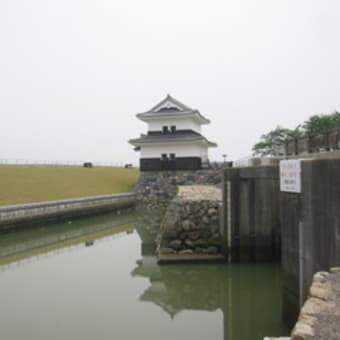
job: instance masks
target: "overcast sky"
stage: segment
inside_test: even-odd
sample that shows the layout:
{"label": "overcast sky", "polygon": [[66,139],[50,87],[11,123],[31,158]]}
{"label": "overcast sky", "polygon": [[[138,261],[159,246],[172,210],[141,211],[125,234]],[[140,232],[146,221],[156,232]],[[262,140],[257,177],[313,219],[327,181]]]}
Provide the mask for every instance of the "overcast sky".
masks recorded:
{"label": "overcast sky", "polygon": [[115,162],[137,162],[139,156],[126,141],[146,131],[146,124],[137,120],[134,114],[148,110],[168,94],[196,109],[212,121],[202,129],[204,134],[219,147],[210,150],[210,160],[221,160],[224,153],[234,160],[251,154],[252,146],[262,134],[278,125],[293,128],[313,114],[328,113],[340,108],[340,0],[334,0],[122,0],[0,0],[0,158],[46,159],[53,160],[85,160]]}

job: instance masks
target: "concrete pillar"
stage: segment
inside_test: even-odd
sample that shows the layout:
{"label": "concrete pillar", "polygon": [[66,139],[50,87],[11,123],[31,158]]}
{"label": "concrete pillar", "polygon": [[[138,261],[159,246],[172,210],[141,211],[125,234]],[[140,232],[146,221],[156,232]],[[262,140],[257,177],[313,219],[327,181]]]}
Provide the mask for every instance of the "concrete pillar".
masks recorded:
{"label": "concrete pillar", "polygon": [[234,168],[224,170],[223,194],[224,209],[223,222],[224,250],[228,254],[230,262],[248,262],[276,260],[280,258],[280,237],[279,214],[279,187],[278,166],[260,166],[258,167]]}
{"label": "concrete pillar", "polygon": [[233,262],[237,259],[238,255],[239,243],[239,204],[240,182],[240,168],[229,168],[224,171],[223,182],[223,203],[224,207],[223,222],[223,231],[222,235],[223,239],[223,246],[222,250],[224,254],[228,257],[229,262]]}

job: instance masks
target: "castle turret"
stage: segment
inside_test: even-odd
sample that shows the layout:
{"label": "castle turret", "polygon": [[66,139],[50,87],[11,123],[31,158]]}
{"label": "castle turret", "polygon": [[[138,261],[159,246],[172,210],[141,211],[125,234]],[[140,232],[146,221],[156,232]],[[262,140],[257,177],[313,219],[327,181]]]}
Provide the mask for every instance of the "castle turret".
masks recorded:
{"label": "castle turret", "polygon": [[208,148],[217,146],[218,145],[209,141],[201,134],[201,125],[210,123],[210,121],[206,118],[197,110],[192,109],[173,98],[169,94],[167,97],[147,112],[137,114],[136,117],[148,124],[148,130],[147,134],[143,134],[138,138],[129,141],[135,148],[135,150],[140,151],[140,171],[176,170],[194,170],[201,169],[204,165],[208,163]]}

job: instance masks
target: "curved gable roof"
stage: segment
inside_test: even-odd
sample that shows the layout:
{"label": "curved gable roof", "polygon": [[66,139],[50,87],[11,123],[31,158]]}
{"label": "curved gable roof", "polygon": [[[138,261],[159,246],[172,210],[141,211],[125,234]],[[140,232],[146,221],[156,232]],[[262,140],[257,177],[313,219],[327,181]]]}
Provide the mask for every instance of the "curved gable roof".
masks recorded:
{"label": "curved gable roof", "polygon": [[184,104],[167,94],[166,98],[165,98],[149,110],[151,111],[149,112],[158,112],[165,108],[167,109],[171,109],[172,108],[176,111],[193,111],[193,109]]}
{"label": "curved gable roof", "polygon": [[168,94],[164,99],[148,111],[146,112],[137,114],[136,116],[143,121],[156,118],[174,118],[178,117],[178,118],[187,116],[188,117],[196,117],[201,124],[207,124],[211,122],[206,118],[197,110],[191,108],[172,97]]}

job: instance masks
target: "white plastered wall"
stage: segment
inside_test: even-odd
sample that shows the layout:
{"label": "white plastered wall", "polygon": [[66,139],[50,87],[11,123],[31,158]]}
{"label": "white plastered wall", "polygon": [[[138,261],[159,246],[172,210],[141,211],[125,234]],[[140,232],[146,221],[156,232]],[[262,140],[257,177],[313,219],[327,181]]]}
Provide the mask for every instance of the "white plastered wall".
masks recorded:
{"label": "white plastered wall", "polygon": [[208,147],[203,145],[201,148],[201,156],[202,162],[208,162]]}
{"label": "white plastered wall", "polygon": [[164,118],[160,120],[153,120],[149,122],[148,123],[148,131],[161,131],[163,126],[168,126],[170,131],[170,126],[171,126],[175,125],[177,130],[192,130],[199,133],[201,132],[201,128],[200,124],[195,121],[194,119],[190,118],[182,118],[164,119]]}
{"label": "white plastered wall", "polygon": [[141,146],[141,150],[140,157],[143,158],[160,158],[162,154],[167,154],[174,153],[178,157],[201,157],[202,161],[206,161],[208,157],[208,150],[207,146],[201,143],[185,143],[181,144],[177,143],[169,144],[145,145]]}

